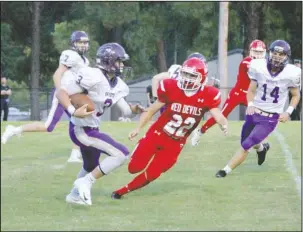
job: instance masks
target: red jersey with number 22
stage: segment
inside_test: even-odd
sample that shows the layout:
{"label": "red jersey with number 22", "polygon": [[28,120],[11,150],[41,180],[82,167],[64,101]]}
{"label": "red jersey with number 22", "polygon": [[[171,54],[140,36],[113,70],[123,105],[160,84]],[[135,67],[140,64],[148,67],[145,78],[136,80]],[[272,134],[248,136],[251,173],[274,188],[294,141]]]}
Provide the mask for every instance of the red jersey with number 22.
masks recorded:
{"label": "red jersey with number 22", "polygon": [[221,100],[221,95],[218,89],[212,86],[204,86],[197,91],[197,93],[191,96],[186,96],[184,90],[181,90],[177,85],[177,80],[173,79],[167,79],[160,82],[157,92],[158,96],[158,100],[161,102],[166,103],[166,107],[165,111],[161,114],[157,121],[152,125],[149,131],[154,130],[165,133],[169,136],[175,139],[185,140],[197,126],[201,120],[205,112],[209,111],[210,109],[219,107]]}

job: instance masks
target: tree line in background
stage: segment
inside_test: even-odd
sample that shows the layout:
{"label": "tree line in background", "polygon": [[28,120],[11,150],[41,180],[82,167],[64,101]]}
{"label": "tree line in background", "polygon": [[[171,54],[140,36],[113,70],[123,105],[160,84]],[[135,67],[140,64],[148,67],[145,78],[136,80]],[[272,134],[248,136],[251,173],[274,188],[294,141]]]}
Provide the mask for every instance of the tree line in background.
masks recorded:
{"label": "tree line in background", "polygon": [[[61,51],[67,49],[71,32],[75,30],[83,30],[88,32],[91,40],[90,49],[88,56],[93,65],[97,47],[106,42],[117,42],[123,45],[131,58],[129,64],[133,69],[132,79],[167,70],[168,66],[174,63],[182,63],[188,54],[192,52],[201,52],[207,57],[217,56],[218,37],[219,2],[51,2],[1,2],[1,74],[19,82],[24,82],[29,88],[48,87],[53,86],[52,79],[53,73],[57,67]],[[267,45],[275,39],[283,39],[289,42],[292,48],[292,57],[301,59],[302,55],[302,2],[229,2],[229,23],[228,50],[239,48],[244,48],[244,55],[248,55],[248,46],[251,40],[259,38],[264,41]],[[31,109],[37,112],[39,109]]]}

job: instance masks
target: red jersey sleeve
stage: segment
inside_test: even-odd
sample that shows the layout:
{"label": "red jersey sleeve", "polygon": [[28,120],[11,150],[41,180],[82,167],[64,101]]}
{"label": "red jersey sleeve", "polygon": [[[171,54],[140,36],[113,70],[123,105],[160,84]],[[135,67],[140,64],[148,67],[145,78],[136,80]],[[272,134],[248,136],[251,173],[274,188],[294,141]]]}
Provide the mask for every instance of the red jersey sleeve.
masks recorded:
{"label": "red jersey sleeve", "polygon": [[166,79],[161,81],[160,82],[157,90],[158,100],[161,102],[165,103],[169,103],[171,101],[170,98],[170,91],[172,88],[173,83],[171,83],[175,80],[171,79]]}
{"label": "red jersey sleeve", "polygon": [[220,91],[216,88],[212,86],[211,85],[208,91],[208,94],[207,105],[209,109],[209,110],[213,108],[218,108],[221,102],[221,95]]}

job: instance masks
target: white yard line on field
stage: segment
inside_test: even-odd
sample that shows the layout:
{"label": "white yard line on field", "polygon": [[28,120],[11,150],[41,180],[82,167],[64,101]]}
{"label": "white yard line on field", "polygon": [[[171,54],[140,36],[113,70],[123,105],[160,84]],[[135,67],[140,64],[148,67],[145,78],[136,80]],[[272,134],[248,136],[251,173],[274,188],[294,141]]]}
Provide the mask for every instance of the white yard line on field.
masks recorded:
{"label": "white yard line on field", "polygon": [[291,174],[295,182],[298,193],[300,198],[301,198],[301,176],[300,176],[298,171],[295,166],[293,160],[293,156],[289,148],[289,147],[285,141],[285,139],[283,135],[276,130],[275,130],[273,134],[277,139],[282,148],[286,161],[286,165],[288,170]]}

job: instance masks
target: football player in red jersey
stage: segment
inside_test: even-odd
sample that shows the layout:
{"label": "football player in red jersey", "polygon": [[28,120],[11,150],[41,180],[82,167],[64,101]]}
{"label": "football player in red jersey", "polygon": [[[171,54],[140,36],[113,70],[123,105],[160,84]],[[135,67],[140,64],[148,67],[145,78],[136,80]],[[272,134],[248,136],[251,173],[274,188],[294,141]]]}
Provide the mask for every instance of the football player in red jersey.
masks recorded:
{"label": "football player in red jersey", "polygon": [[[250,45],[250,52],[249,56],[243,59],[240,64],[236,83],[234,87],[230,90],[229,95],[224,104],[222,108],[222,112],[225,117],[227,117],[235,107],[239,105],[243,105],[247,106],[246,94],[250,83],[250,80],[247,73],[249,65],[252,59],[264,59],[266,54],[266,47],[263,41],[259,40],[253,40]],[[203,125],[200,129],[194,131],[192,136],[191,141],[192,146],[196,146],[199,142],[200,136],[213,126],[216,122],[214,118],[209,118]]]}
{"label": "football player in red jersey", "polygon": [[181,151],[186,143],[187,138],[199,123],[205,112],[209,111],[216,120],[225,134],[227,133],[227,120],[220,111],[218,107],[220,103],[220,93],[218,89],[212,86],[206,86],[207,72],[207,67],[204,61],[197,58],[191,58],[186,60],[181,68],[179,80],[171,79],[166,79],[161,81],[157,91],[158,100],[148,108],[146,112],[141,115],[138,127],[128,135],[130,140],[137,136],[140,131],[150,120],[155,113],[159,111],[161,107],[166,106],[166,108],[157,120],[149,129],[143,138],[140,139],[132,154],[128,167],[128,171],[132,174],[141,172],[131,182],[112,193],[112,199],[120,199],[122,195],[140,188],[148,184],[156,179],[163,173],[170,169],[176,162]]}

